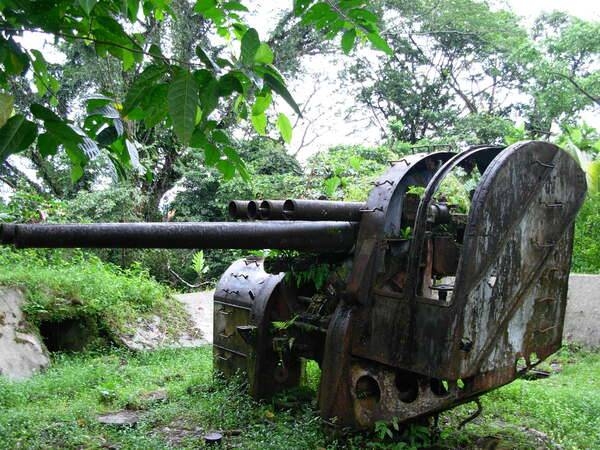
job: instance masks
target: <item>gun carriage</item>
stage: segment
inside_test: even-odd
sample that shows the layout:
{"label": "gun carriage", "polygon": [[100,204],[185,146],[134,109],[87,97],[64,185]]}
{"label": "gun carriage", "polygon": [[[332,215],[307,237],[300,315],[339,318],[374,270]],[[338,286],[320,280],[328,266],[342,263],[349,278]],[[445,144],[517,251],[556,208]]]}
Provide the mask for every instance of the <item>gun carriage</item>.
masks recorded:
{"label": "gun carriage", "polygon": [[[304,359],[316,360],[322,369],[318,401],[321,417],[338,425],[361,429],[373,427],[376,421],[396,418],[405,421],[445,410],[514,380],[522,372],[516,361],[523,360],[527,369],[556,351],[561,344],[573,235],[573,222],[586,194],[585,174],[568,154],[549,142],[522,142],[508,147],[478,146],[459,153],[443,152],[409,155],[396,162],[376,181],[365,203],[299,200],[232,201],[228,208],[232,217],[248,221],[225,223],[157,223],[57,225],[2,224],[1,242],[19,247],[113,247],[269,249],[292,250],[296,253],[273,258],[249,257],[234,262],[219,279],[214,296],[214,369],[229,377],[241,370],[246,374],[251,395],[263,399],[300,383]],[[458,211],[439,194],[440,185],[456,169],[482,174],[472,192],[469,211]],[[326,269],[318,283],[299,275],[317,267]]]}

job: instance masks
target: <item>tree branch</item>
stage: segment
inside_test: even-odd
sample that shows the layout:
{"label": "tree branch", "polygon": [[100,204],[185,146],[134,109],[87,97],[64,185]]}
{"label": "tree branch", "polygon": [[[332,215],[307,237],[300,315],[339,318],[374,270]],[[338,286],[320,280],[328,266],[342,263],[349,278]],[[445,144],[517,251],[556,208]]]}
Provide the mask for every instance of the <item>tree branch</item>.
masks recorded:
{"label": "tree branch", "polygon": [[551,73],[565,79],[573,85],[579,92],[590,100],[597,105],[600,106],[600,97],[596,97],[587,91],[572,78],[572,77],[559,72],[551,71]]}

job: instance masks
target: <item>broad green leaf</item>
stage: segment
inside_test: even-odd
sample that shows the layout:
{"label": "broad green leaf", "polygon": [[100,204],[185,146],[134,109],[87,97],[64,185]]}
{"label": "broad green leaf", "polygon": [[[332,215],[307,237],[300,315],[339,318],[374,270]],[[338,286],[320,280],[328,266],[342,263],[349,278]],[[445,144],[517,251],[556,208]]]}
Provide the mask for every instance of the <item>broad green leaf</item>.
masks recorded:
{"label": "broad green leaf", "polygon": [[144,99],[145,99],[149,91],[153,86],[155,82],[162,78],[166,72],[166,68],[162,66],[150,65],[139,75],[127,93],[122,112],[122,116],[126,116]]}
{"label": "broad green leaf", "polygon": [[49,109],[39,104],[35,103],[30,106],[30,110],[34,117],[43,121],[61,121],[62,119],[55,113]]}
{"label": "broad green leaf", "polygon": [[173,123],[173,127],[176,134],[179,139],[184,145],[188,144],[194,130],[196,110],[198,106],[198,87],[194,78],[190,72],[186,71],[182,71],[174,78],[169,87],[168,94],[168,104],[169,114]]}
{"label": "broad green leaf", "polygon": [[237,11],[248,12],[248,8],[247,8],[242,4],[238,1],[229,1],[224,3],[223,3],[222,7],[227,10],[233,11]]}
{"label": "broad green leaf", "polygon": [[48,89],[52,83],[51,81],[52,77],[48,74],[47,64],[41,52],[38,50],[33,49],[31,52],[35,58],[32,60],[32,64],[34,71],[34,80],[39,96],[44,96]]}
{"label": "broad green leaf", "polygon": [[232,24],[232,26],[233,32],[237,40],[241,41],[241,40],[248,29],[249,27],[244,24],[239,22],[236,22]]}
{"label": "broad green leaf", "polygon": [[14,103],[14,98],[12,95],[4,93],[0,93],[0,127],[4,126],[4,125],[10,117],[12,115]]}
{"label": "broad green leaf", "polygon": [[342,37],[341,43],[342,49],[343,50],[345,54],[349,54],[353,48],[354,47],[357,33],[355,28],[352,28],[352,29],[345,31]]}
{"label": "broad green leaf", "polygon": [[77,164],[73,164],[71,167],[71,171],[70,175],[71,177],[71,181],[74,183],[78,181],[83,175],[84,171],[82,166]]}
{"label": "broad green leaf", "polygon": [[339,7],[343,10],[348,10],[354,8],[356,8],[364,4],[366,2],[363,0],[340,0],[339,3]]}
{"label": "broad green leaf", "polygon": [[82,9],[84,10],[85,14],[89,16],[92,10],[98,1],[99,0],[78,0],[78,2]]}
{"label": "broad green leaf", "polygon": [[3,60],[4,68],[9,75],[23,75],[29,66],[29,57],[22,51],[20,46],[15,43],[12,38],[5,41],[7,54]]}
{"label": "broad green leaf", "polygon": [[239,95],[235,100],[233,105],[235,114],[242,119],[246,120],[248,117],[248,107],[243,96]]}
{"label": "broad green leaf", "polygon": [[266,114],[262,113],[260,114],[251,116],[251,122],[254,128],[260,135],[265,135],[266,133],[267,119]]}
{"label": "broad green leaf", "polygon": [[211,137],[214,142],[224,144],[231,144],[231,140],[230,138],[224,130],[220,129],[216,129],[211,133]]}
{"label": "broad green leaf", "polygon": [[209,142],[205,133],[205,130],[201,127],[197,127],[194,131],[190,140],[189,146],[193,148],[204,148]]}
{"label": "broad green leaf", "polygon": [[268,86],[285,100],[299,116],[302,116],[301,112],[299,107],[287,89],[284,83],[270,74],[271,73],[265,73],[263,77]]}
{"label": "broad green leaf", "polygon": [[68,123],[61,121],[48,120],[44,122],[44,126],[46,129],[46,131],[52,134],[58,139],[66,146],[77,147],[82,141],[82,136],[71,127]]}
{"label": "broad green leaf", "polygon": [[272,96],[270,92],[268,92],[261,96],[257,96],[253,105],[252,110],[252,115],[259,115],[263,113],[267,110],[270,105],[272,100]]}
{"label": "broad green leaf", "polygon": [[213,77],[206,86],[204,86],[200,92],[200,101],[202,108],[202,117],[205,121],[211,113],[215,110],[218,105],[219,97],[219,85],[217,81]]}
{"label": "broad green leaf", "polygon": [[0,162],[4,162],[10,154],[16,153],[24,150],[32,144],[38,133],[36,124],[25,119],[23,115],[19,114],[9,118],[1,129],[0,127]]}
{"label": "broad green leaf", "polygon": [[244,88],[241,82],[235,73],[230,72],[222,76],[219,80],[219,95],[224,97],[229,96],[235,91],[241,94],[245,93],[244,92]]}
{"label": "broad green leaf", "polygon": [[246,32],[243,37],[241,43],[241,50],[240,59],[242,64],[250,66],[253,64],[255,56],[260,46],[260,41],[259,36],[257,32],[254,28],[249,28]]}
{"label": "broad green leaf", "polygon": [[135,22],[137,18],[139,9],[139,0],[127,0],[127,15],[130,21],[131,22]]}
{"label": "broad green leaf", "polygon": [[201,89],[206,85],[213,79],[214,79],[214,76],[212,72],[206,69],[200,69],[193,72],[193,75],[199,88],[200,89]]}
{"label": "broad green leaf", "polygon": [[244,181],[249,181],[250,177],[244,162],[240,157],[238,153],[234,148],[230,147],[224,147],[223,152],[227,157],[228,160],[231,161],[234,166]]}
{"label": "broad green leaf", "polygon": [[199,44],[195,49],[196,54],[200,60],[206,67],[214,72],[218,72],[219,70],[219,66],[213,60],[204,50]]}
{"label": "broad green leaf", "polygon": [[272,64],[274,59],[274,55],[269,45],[265,43],[261,43],[255,55],[254,59],[256,63],[268,64]]}
{"label": "broad green leaf", "polygon": [[150,92],[149,97],[150,101],[147,110],[148,113],[144,119],[144,124],[149,128],[154,127],[166,117],[168,113],[167,103],[168,93],[168,84],[164,83],[157,84]]}
{"label": "broad green leaf", "polygon": [[367,23],[376,24],[378,21],[378,16],[372,12],[366,9],[362,8],[355,8],[348,11],[348,15],[353,19],[362,24]]}
{"label": "broad green leaf", "polygon": [[377,49],[389,55],[393,55],[393,50],[389,46],[387,42],[377,33],[374,32],[367,34],[367,37],[373,46]]}
{"label": "broad green leaf", "polygon": [[317,29],[321,29],[328,25],[332,22],[337,19],[338,15],[335,11],[330,4],[323,2],[318,2],[313,5],[304,13],[300,23],[307,25],[312,23]]}
{"label": "broad green leaf", "polygon": [[222,174],[225,180],[228,180],[233,178],[235,174],[235,168],[234,164],[230,161],[226,159],[220,159],[215,165],[215,166]]}
{"label": "broad green leaf", "polygon": [[215,7],[216,5],[216,0],[197,0],[195,5],[194,7],[194,11],[200,13],[204,13],[209,10]]}
{"label": "broad green leaf", "polygon": [[586,169],[588,181],[588,188],[590,192],[594,194],[600,192],[600,160],[596,160],[591,162],[590,162]]}
{"label": "broad green leaf", "polygon": [[280,112],[277,119],[277,126],[284,141],[289,144],[292,139],[292,126],[290,121],[286,115]]}
{"label": "broad green leaf", "polygon": [[60,142],[55,136],[50,133],[46,132],[38,136],[37,143],[38,149],[40,153],[43,157],[47,157],[53,155],[57,153]]}
{"label": "broad green leaf", "polygon": [[214,165],[220,160],[221,154],[217,147],[215,145],[208,143],[207,145],[203,147],[204,152],[205,156],[205,162],[208,166],[212,166]]}

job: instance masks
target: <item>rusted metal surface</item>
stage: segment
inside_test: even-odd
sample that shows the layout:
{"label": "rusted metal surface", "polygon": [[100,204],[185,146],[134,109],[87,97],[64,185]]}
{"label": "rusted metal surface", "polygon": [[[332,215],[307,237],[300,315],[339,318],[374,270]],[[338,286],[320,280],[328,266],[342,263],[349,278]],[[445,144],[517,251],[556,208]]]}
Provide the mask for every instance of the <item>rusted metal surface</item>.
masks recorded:
{"label": "rusted metal surface", "polygon": [[263,220],[276,220],[287,219],[283,211],[284,200],[263,200],[259,205],[258,217]]}
{"label": "rusted metal surface", "polygon": [[287,219],[298,220],[322,220],[345,221],[359,221],[364,211],[364,204],[359,202],[349,202],[318,200],[306,200],[288,199],[283,204],[283,214]]}
{"label": "rusted metal surface", "polygon": [[349,252],[355,244],[357,224],[349,222],[270,221],[261,223],[253,222],[226,223],[222,222],[198,223],[115,223],[93,224],[3,224],[0,233],[0,241],[4,244],[12,244],[19,248],[25,247],[60,248],[76,247],[89,248],[215,248],[261,249],[265,248],[297,250],[319,252]]}
{"label": "rusted metal surface", "polygon": [[228,205],[228,212],[230,217],[236,219],[256,219],[258,215],[258,206],[256,201],[240,200],[231,200]]}
{"label": "rusted metal surface", "polygon": [[[295,200],[266,200],[258,207],[254,201],[234,201],[229,205],[234,218],[264,218],[250,223],[182,224],[109,224],[73,226],[3,225],[1,241],[19,246],[68,247],[77,246],[293,249],[308,252],[298,256],[284,253],[268,261],[253,257],[234,262],[222,276],[215,291],[214,340],[214,369],[228,377],[245,371],[252,396],[266,399],[281,390],[296,386],[301,380],[303,358],[316,360],[322,369],[318,403],[323,420],[341,427],[370,428],[379,420],[410,420],[462,404],[519,376],[518,359],[529,368],[559,348],[566,304],[566,294],[573,239],[573,221],[585,195],[585,175],[569,155],[550,143],[524,142],[504,148],[479,145],[457,154],[448,152],[410,155],[396,162],[375,183],[366,203]],[[452,204],[443,184],[457,175],[468,177],[473,184],[465,211]]]}

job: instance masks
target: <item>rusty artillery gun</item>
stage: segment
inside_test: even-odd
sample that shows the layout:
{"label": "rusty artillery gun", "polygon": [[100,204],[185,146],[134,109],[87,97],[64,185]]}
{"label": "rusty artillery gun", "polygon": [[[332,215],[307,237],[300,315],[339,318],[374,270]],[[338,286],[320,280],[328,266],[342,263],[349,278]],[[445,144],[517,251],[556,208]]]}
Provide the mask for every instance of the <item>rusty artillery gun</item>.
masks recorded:
{"label": "rusty artillery gun", "polygon": [[[510,382],[561,346],[573,236],[573,222],[585,196],[585,174],[568,154],[550,143],[523,142],[507,147],[477,146],[460,153],[443,152],[413,155],[391,162],[391,168],[376,181],[365,204],[300,200],[230,203],[232,216],[268,219],[233,223],[193,223],[50,225],[3,224],[1,242],[19,247],[122,247],[280,249],[300,252],[273,258],[251,257],[234,262],[221,277],[214,294],[214,368],[228,377],[242,370],[247,376],[250,393],[256,398],[267,398],[280,391],[300,384],[304,359],[315,359],[322,369],[318,402],[322,418],[338,425],[360,429],[372,427],[376,421],[397,418],[400,422],[426,416],[477,398],[481,394]],[[440,185],[457,169],[482,174],[472,192],[469,211],[458,211],[439,194]],[[307,274],[319,272],[315,268],[326,268],[317,284]]]}

